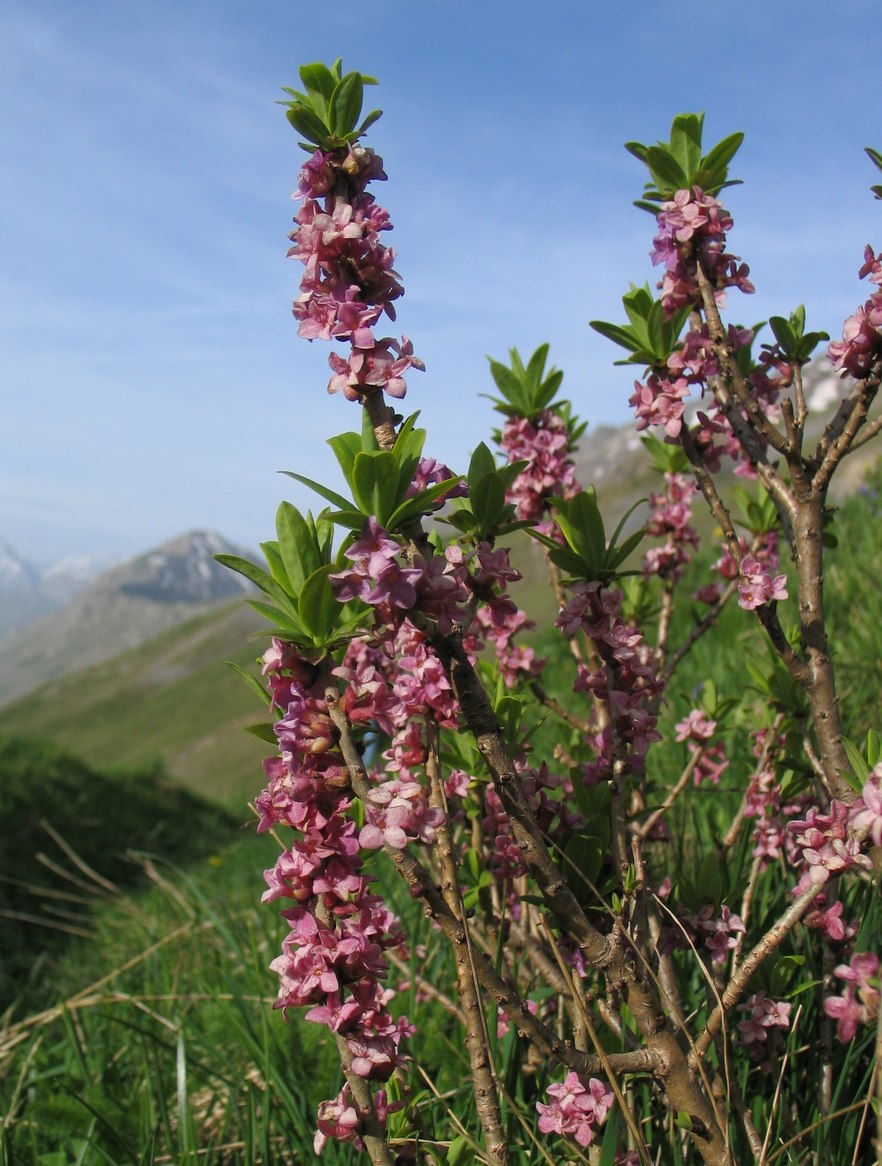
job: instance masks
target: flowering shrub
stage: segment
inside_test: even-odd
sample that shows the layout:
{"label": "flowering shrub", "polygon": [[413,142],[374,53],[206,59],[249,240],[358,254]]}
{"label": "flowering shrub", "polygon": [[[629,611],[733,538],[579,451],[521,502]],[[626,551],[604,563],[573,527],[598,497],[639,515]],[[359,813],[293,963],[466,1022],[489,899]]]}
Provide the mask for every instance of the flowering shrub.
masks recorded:
{"label": "flowering shrub", "polygon": [[[380,241],[392,221],[367,188],[386,177],[380,157],[359,141],[378,111],[360,123],[365,76],[307,65],[286,109],[306,151],[291,255],[306,268],[293,312],[303,338],[334,342],[329,388],[360,407],[357,427],[330,440],[349,494],[303,479],[329,506],[314,517],[283,502],[264,566],[221,555],[264,593],[251,603],[270,623],[271,644],[261,661],[271,722],[254,730],[276,745],[257,804],[260,829],[289,829],[263,899],[281,901],[288,934],[271,966],[279,978],[277,1007],[326,1028],[339,1053],[345,1084],[318,1112],[317,1152],[331,1139],[363,1149],[374,1163],[554,1160],[600,1143],[603,1163],[771,1160],[811,1134],[868,1105],[865,1029],[878,1017],[879,979],[870,905],[882,832],[880,740],[870,731],[863,749],[846,739],[823,610],[828,483],[844,458],[882,428],[869,414],[882,374],[882,310],[876,292],[828,349],[834,367],[852,378],[815,449],[809,449],[803,369],[825,334],[806,331],[803,308],[769,321],[775,341],[751,351],[758,331],[722,322],[726,294],[752,292],[747,265],[727,249],[734,218],[719,200],[742,135],[734,134],[703,155],[701,116],[676,117],[668,143],[627,146],[651,175],[640,206],[656,218],[651,260],[664,268],[657,299],[646,286],[624,296],[627,324],[593,323],[645,370],[630,401],[662,485],[651,495],[646,527],[608,534],[593,491],[578,484],[573,456],[581,430],[543,345],[529,360],[491,361],[501,459],[480,442],[460,476],[422,453],[427,435],[386,403],[405,396],[410,370],[423,370],[410,341],[376,334],[404,294],[393,251]],[[740,608],[760,632],[767,651],[725,695],[711,676],[685,699],[677,679],[690,654]],[[420,1006],[440,1000],[463,1034],[472,1085],[445,1108],[422,1089],[418,1072]],[[523,638],[533,625],[512,594],[521,576],[508,553],[518,530],[533,538],[559,602],[552,669]],[[701,493],[724,542],[702,560],[693,509]],[[818,1061],[790,1082],[795,1041],[818,1043]],[[411,900],[434,925],[416,951]],[[869,247],[860,274],[880,285],[882,264]],[[405,990],[418,1005],[409,1019],[398,1002]],[[779,545],[789,552],[793,569],[780,570]],[[849,917],[861,900],[864,926]],[[659,541],[638,557],[643,537]]]}

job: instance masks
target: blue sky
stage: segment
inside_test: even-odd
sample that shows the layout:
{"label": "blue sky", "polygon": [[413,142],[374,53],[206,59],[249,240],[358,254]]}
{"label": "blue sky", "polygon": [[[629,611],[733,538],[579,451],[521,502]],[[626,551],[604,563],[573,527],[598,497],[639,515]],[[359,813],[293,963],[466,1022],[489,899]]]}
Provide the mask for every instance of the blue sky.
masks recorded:
{"label": "blue sky", "polygon": [[856,277],[865,243],[882,244],[882,210],[867,189],[878,177],[861,148],[882,145],[877,95],[882,36],[878,0],[741,0],[738,6],[572,0],[546,3],[377,0],[370,6],[330,0],[138,0],[7,0],[0,16],[0,221],[4,233],[0,317],[0,536],[38,561],[80,552],[133,554],[188,528],[211,527],[248,546],[271,536],[274,510],[283,495],[304,508],[314,501],[277,469],[333,479],[326,437],[359,424],[356,406],[326,394],[328,344],[299,341],[290,313],[301,271],[285,254],[301,151],[275,100],[303,62],[336,58],[381,80],[370,95],[386,112],[367,139],[385,159],[389,182],[375,188],[397,227],[391,237],[406,290],[398,321],[428,369],[411,375],[406,407],[422,410],[430,452],[458,468],[492,424],[486,357],[548,341],[568,394],[592,425],[627,421],[631,374],[612,367],[614,347],[587,328],[590,318],[619,319],[627,283],[657,279],[648,259],[653,222],[629,203],[642,192],[643,172],[621,143],[665,137],[674,113],[703,109],[708,143],[740,128],[748,137],[732,169],[746,184],[726,193],[735,224],[730,247],[749,263],[759,294],[732,305],[732,317],[747,324],[806,302],[810,326],[836,334],[864,292]]}

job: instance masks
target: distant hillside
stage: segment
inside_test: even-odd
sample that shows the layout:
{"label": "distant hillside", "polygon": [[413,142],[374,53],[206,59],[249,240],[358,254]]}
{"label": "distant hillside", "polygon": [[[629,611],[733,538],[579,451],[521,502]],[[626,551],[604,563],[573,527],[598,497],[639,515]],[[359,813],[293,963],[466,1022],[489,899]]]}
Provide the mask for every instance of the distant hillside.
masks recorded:
{"label": "distant hillside", "polygon": [[0,710],[0,732],[24,734],[66,749],[97,769],[138,768],[157,761],[172,781],[211,800],[235,807],[245,820],[244,804],[263,787],[261,761],[271,748],[244,731],[245,726],[266,718],[265,710],[224,660],[230,659],[258,674],[254,661],[263,652],[266,641],[249,642],[249,637],[265,623],[241,601],[218,606],[126,653],[51,683]]}
{"label": "distant hillside", "polygon": [[[233,596],[242,594],[247,582],[212,560],[215,553],[243,553],[214,532],[190,532],[100,574],[61,609],[51,612],[0,640],[0,706],[54,678],[108,659],[148,641],[160,633]],[[49,586],[60,586],[58,577],[49,579]]]}

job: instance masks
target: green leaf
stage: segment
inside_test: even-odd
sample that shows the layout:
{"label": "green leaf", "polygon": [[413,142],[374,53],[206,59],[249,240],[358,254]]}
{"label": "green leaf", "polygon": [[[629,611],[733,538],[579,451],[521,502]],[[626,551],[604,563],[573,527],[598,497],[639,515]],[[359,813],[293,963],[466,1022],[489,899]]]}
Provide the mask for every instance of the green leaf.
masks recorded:
{"label": "green leaf", "polygon": [[590,327],[599,333],[630,352],[634,352],[639,348],[640,344],[635,335],[633,328],[602,321],[590,321]]}
{"label": "green leaf", "polygon": [[335,596],[329,578],[334,566],[324,565],[311,574],[304,584],[299,599],[298,609],[301,622],[317,646],[325,646],[342,612],[342,606]]}
{"label": "green leaf", "polygon": [[363,82],[359,73],[354,71],[347,74],[336,87],[329,102],[329,120],[331,127],[338,138],[343,138],[356,127],[363,104]]}
{"label": "green leaf", "polygon": [[339,80],[323,62],[315,62],[303,65],[298,70],[301,81],[307,91],[320,94],[328,102]]}
{"label": "green leaf", "polygon": [[385,527],[399,500],[398,467],[394,456],[389,450],[376,453],[359,453],[355,459],[352,472],[352,488],[355,502],[365,516],[374,516],[378,523]]}
{"label": "green leaf", "polygon": [[859,792],[870,776],[870,767],[862,752],[850,739],[843,737],[842,743],[857,783],[851,782],[854,789]]}
{"label": "green leaf", "polygon": [[505,505],[505,490],[496,472],[486,475],[470,489],[469,499],[472,511],[478,520],[482,535],[488,535],[501,515]]}
{"label": "green leaf", "polygon": [[673,195],[676,191],[688,188],[688,178],[668,149],[663,146],[653,146],[648,148],[646,155],[647,164],[662,193]]}
{"label": "green leaf", "polygon": [[391,451],[398,465],[398,481],[397,498],[399,502],[404,498],[412,483],[420,461],[426,437],[426,430],[414,427],[419,413],[417,412],[407,418],[400,428]]}
{"label": "green leaf", "polygon": [[535,351],[531,357],[525,369],[525,384],[535,392],[542,383],[543,373],[549,350],[549,343],[542,343]]}
{"label": "green leaf", "polygon": [[469,1166],[476,1161],[475,1153],[469,1139],[462,1135],[457,1135],[451,1142],[446,1156],[447,1166]]}
{"label": "green leaf", "polygon": [[307,577],[313,573],[321,564],[313,530],[308,522],[292,504],[283,501],[277,510],[276,523],[280,556],[291,583],[293,595],[297,595]]}
{"label": "green leaf", "polygon": [[714,146],[702,161],[701,176],[706,175],[722,183],[726,178],[729,164],[734,157],[744,140],[744,134],[739,131],[728,136]]}
{"label": "green leaf", "polygon": [[873,768],[878,764],[882,753],[882,742],[879,735],[876,731],[871,729],[867,732],[866,749],[867,760],[870,767]]}
{"label": "green leaf", "polygon": [[[357,136],[361,137],[367,130],[371,126],[382,116],[382,111],[378,109],[372,111],[366,116],[358,127]],[[363,77],[363,81],[368,80]]]}
{"label": "green leaf", "polygon": [[277,541],[268,541],[260,544],[261,549],[269,567],[271,576],[288,595],[292,594],[293,589],[280,555]]}
{"label": "green leaf", "polygon": [[307,486],[334,505],[344,510],[352,510],[352,501],[309,478],[292,471],[281,471],[284,475],[292,478]]}
{"label": "green leaf", "polygon": [[398,506],[390,517],[388,529],[391,531],[399,529],[408,522],[416,518],[429,513],[433,510],[438,500],[444,497],[462,479],[456,476],[428,487],[423,491],[405,500]]}
{"label": "green leaf", "polygon": [[271,722],[263,722],[250,725],[245,727],[245,731],[261,740],[275,746],[279,743]]}
{"label": "green leaf", "polygon": [[255,676],[233,661],[225,661],[226,665],[234,671],[244,681],[246,685],[258,698],[265,708],[270,702],[270,695],[268,691]]}
{"label": "green leaf", "polygon": [[214,556],[216,561],[244,576],[257,585],[260,590],[283,606],[290,604],[290,597],[274,579],[257,565],[239,556],[226,554],[219,554]]}
{"label": "green leaf", "polygon": [[609,560],[608,567],[613,570],[628,559],[628,558],[641,542],[644,538],[646,533],[644,527],[634,532],[623,541],[621,545],[616,548],[615,553]]}
{"label": "green leaf", "polygon": [[305,637],[304,630],[297,617],[291,612],[280,610],[261,601],[249,599],[245,601],[256,611],[273,624],[283,633],[283,637],[292,638],[292,642],[302,642]]}
{"label": "green leaf", "polygon": [[352,468],[354,463],[355,457],[363,448],[362,435],[351,432],[347,432],[328,439],[327,443],[334,453],[347,484],[351,485]]}
{"label": "green leaf", "polygon": [[688,182],[697,172],[701,162],[702,118],[694,114],[685,114],[674,118],[670,141],[672,155],[680,166]]}
{"label": "green leaf", "polygon": [[286,116],[292,126],[309,141],[319,146],[327,143],[330,136],[329,130],[320,117],[304,106],[300,105],[286,109]]}
{"label": "green leaf", "polygon": [[528,403],[520,381],[511,369],[488,357],[490,364],[491,374],[498,388],[505,398],[511,404],[521,413],[526,414],[528,410]]}
{"label": "green leaf", "polygon": [[580,492],[563,507],[560,500],[554,499],[553,503],[558,512],[558,519],[564,534],[573,550],[587,562],[602,559],[606,549],[605,530],[593,490]]}
{"label": "green leaf", "polygon": [[365,522],[365,516],[360,510],[349,509],[336,512],[329,515],[329,521],[335,524],[357,532],[363,529]]}
{"label": "green leaf", "polygon": [[471,510],[465,507],[461,507],[452,512],[441,520],[457,528],[465,533],[469,533],[477,527],[478,522]]}
{"label": "green leaf", "polygon": [[492,453],[483,441],[476,448],[471,456],[468,473],[468,482],[476,484],[482,478],[495,472],[497,467]]}

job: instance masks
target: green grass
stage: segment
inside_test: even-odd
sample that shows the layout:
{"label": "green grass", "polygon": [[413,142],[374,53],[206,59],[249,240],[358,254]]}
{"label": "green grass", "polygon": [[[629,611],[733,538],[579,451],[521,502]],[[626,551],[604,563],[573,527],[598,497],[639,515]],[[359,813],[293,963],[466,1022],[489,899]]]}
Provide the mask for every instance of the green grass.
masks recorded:
{"label": "green grass", "polygon": [[[147,1163],[298,1163],[312,1161],[315,1104],[339,1089],[340,1066],[318,1027],[287,1023],[272,1008],[272,983],[265,967],[279,943],[280,924],[274,912],[260,909],[253,878],[273,844],[251,837],[220,851],[189,874],[158,859],[142,855],[142,867],[150,889],[100,908],[94,916],[95,938],[70,950],[53,968],[52,992],[43,1009],[7,1026],[0,1039],[0,1054],[12,1056],[16,1069],[6,1075],[3,1091],[6,1161],[60,1166]],[[330,1163],[350,1160],[331,1148]]]}

